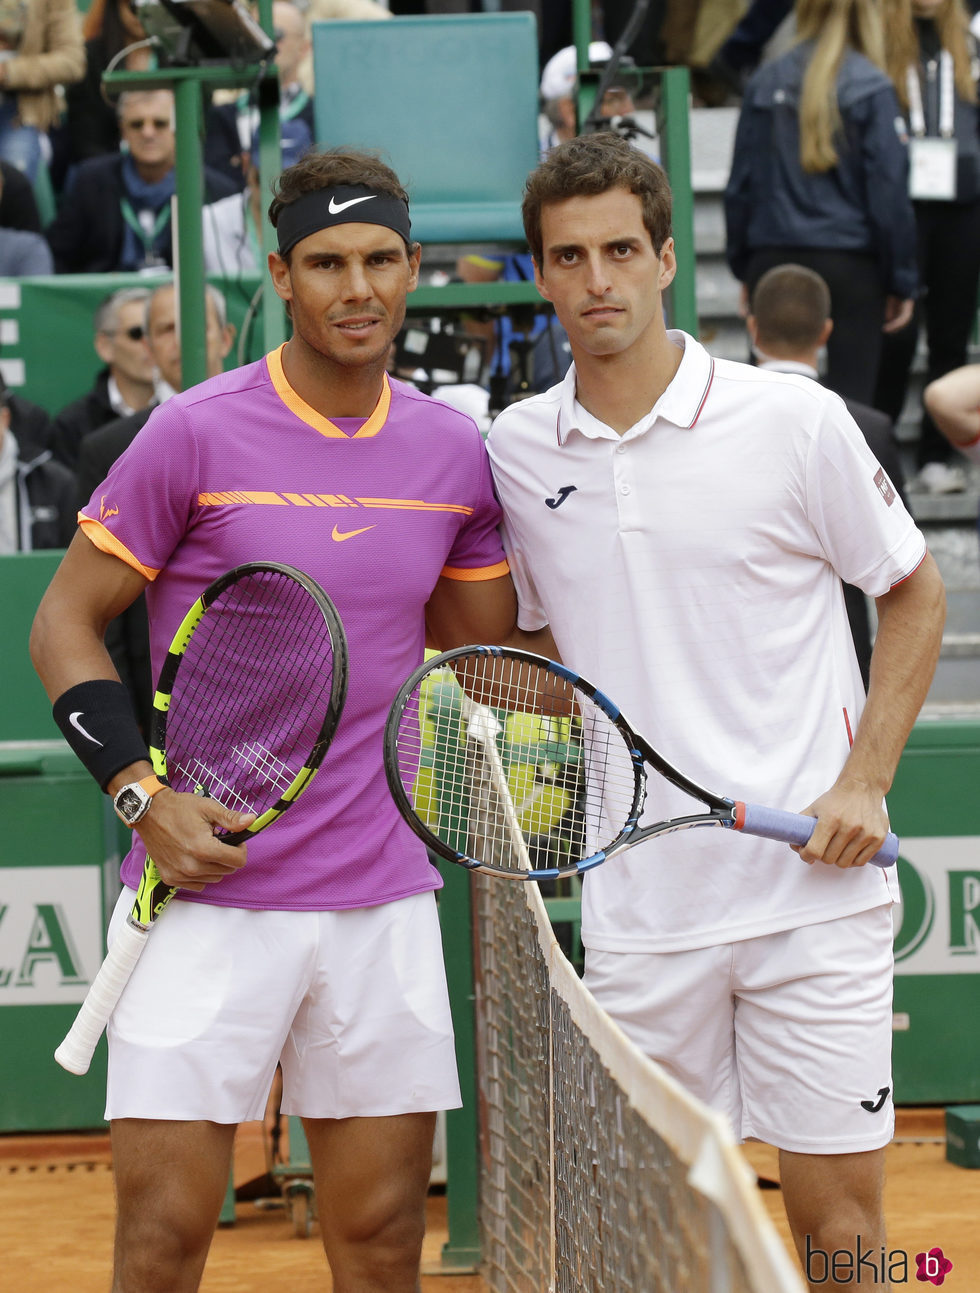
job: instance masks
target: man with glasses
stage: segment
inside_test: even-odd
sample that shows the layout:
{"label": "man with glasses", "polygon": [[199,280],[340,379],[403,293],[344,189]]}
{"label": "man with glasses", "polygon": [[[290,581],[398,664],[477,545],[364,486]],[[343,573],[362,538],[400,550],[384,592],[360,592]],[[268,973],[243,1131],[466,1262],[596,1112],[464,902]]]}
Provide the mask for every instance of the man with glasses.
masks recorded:
{"label": "man with glasses", "polygon": [[151,288],[138,286],[120,289],[106,297],[97,308],[93,320],[93,346],[103,365],[91,389],[62,409],[54,420],[50,444],[54,457],[72,469],[76,468],[81,441],[90,432],[117,418],[125,417],[147,407],[154,395],[154,362],[145,340],[144,319]]}
{"label": "man with glasses", "polygon": [[[167,272],[172,266],[171,200],[175,192],[175,124],[173,91],[161,89],[122,92],[117,104],[121,141],[120,152],[92,158],[80,163],[67,182],[61,209],[46,233],[58,273],[130,271],[144,273]],[[234,181],[206,166],[204,170],[205,202],[212,202],[237,190]]]}
{"label": "man with glasses", "polygon": [[[315,134],[313,115],[312,72],[309,66],[312,47],[308,18],[304,10],[290,0],[275,0],[272,9],[273,33],[276,43],[275,65],[279,76],[279,111],[284,147],[289,139],[294,123],[303,123],[312,141]],[[246,187],[248,158],[253,137],[259,125],[258,90],[255,86],[224,102],[219,91],[207,113],[204,152],[206,163],[234,180],[241,190]]]}

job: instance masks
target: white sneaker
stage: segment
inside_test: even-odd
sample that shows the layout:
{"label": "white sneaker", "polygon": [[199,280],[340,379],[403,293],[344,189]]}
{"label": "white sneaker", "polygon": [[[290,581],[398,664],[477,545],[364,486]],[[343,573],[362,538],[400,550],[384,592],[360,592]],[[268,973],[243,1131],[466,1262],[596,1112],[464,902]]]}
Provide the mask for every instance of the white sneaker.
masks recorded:
{"label": "white sneaker", "polygon": [[942,462],[929,462],[921,468],[916,478],[918,488],[934,495],[964,492],[966,488],[966,474],[963,468],[957,464]]}

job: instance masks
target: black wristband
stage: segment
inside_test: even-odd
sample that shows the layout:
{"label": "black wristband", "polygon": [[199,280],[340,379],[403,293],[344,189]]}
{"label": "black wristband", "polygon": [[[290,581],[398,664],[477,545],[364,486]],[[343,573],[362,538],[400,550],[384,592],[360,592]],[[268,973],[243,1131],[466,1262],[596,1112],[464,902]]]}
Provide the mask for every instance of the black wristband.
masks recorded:
{"label": "black wristband", "polygon": [[52,709],[54,720],[72,749],[103,790],[115,774],[132,763],[150,759],[148,748],[138,728],[128,691],[122,683],[114,680],[97,679],[80,683],[64,692],[54,703]]}

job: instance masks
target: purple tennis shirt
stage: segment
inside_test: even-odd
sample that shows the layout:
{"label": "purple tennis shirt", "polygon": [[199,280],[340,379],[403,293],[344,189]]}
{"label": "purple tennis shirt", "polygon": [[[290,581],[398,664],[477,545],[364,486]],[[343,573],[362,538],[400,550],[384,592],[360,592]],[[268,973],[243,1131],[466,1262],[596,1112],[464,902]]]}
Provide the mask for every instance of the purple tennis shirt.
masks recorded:
{"label": "purple tennis shirt", "polygon": [[[89,540],[145,574],[154,677],[185,612],[211,580],[245,561],[270,560],[291,564],[321,583],[338,608],[349,642],[350,678],[343,718],[322,766],[302,797],[280,820],[249,842],[247,866],[188,900],[249,908],[335,909],[378,904],[441,886],[439,875],[393,805],[382,769],[382,738],[387,711],[399,686],[424,656],[424,607],[440,577],[482,581],[502,576],[508,569],[497,530],[500,515],[481,436],[471,419],[399,382],[386,379],[379,403],[369,418],[329,420],[298,398],[284,377],[280,351],[192,388],[158,408],[78,517]],[[125,884],[137,885],[146,852],[137,835],[120,871]]]}

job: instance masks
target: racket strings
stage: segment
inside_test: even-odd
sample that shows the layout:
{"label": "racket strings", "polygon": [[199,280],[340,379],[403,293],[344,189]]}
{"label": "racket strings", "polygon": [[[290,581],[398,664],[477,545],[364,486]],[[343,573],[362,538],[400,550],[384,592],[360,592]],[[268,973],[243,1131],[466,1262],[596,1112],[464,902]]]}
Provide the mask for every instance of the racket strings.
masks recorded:
{"label": "racket strings", "polygon": [[333,644],[318,603],[298,581],[281,572],[262,570],[248,574],[228,586],[208,607],[188,642],[175,679],[166,734],[167,775],[177,790],[201,790],[236,810],[259,813],[275,804],[303,767],[315,744],[323,710],[333,687]]}
{"label": "racket strings", "polygon": [[638,792],[638,773],[622,733],[592,698],[548,668],[520,658],[474,653],[422,678],[403,707],[396,739],[399,779],[415,814],[438,841],[500,873],[569,871],[620,836],[635,808]]}

